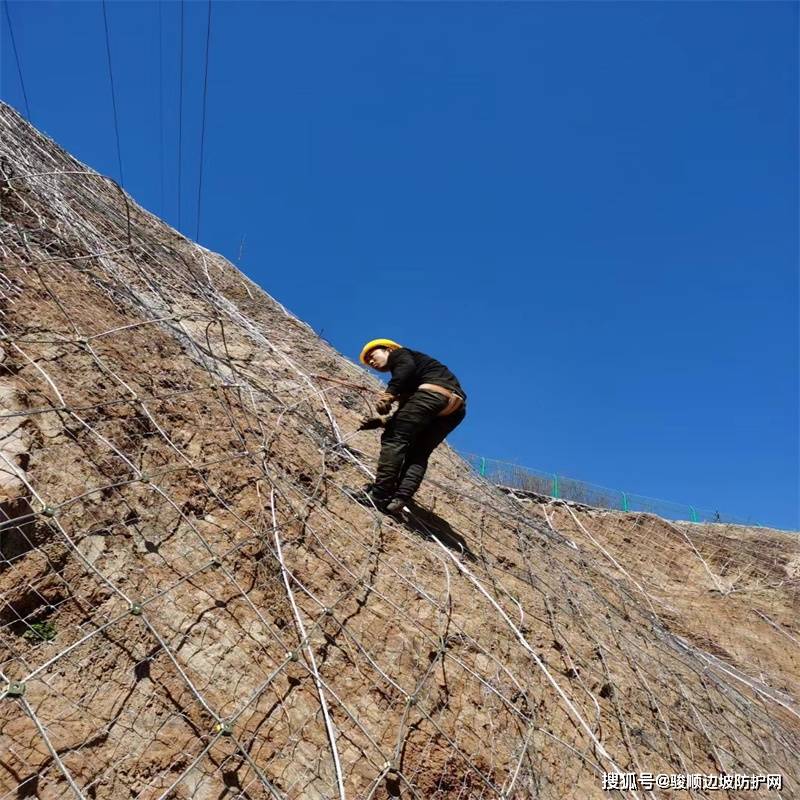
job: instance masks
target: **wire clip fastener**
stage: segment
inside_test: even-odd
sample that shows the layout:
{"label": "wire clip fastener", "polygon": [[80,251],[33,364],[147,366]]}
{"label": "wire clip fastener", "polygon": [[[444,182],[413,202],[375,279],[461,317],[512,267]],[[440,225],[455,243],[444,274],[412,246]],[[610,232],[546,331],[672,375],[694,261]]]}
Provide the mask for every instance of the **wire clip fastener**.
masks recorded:
{"label": "wire clip fastener", "polygon": [[384,765],[385,776],[388,781],[394,782],[398,780],[399,776],[399,771],[395,765],[392,761],[386,761]]}

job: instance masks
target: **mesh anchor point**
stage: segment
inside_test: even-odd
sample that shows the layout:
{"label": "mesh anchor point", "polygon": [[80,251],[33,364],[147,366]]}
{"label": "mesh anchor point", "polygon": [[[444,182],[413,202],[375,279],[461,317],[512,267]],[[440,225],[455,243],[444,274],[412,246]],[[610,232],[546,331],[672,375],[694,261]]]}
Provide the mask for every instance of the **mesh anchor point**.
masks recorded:
{"label": "mesh anchor point", "polygon": [[220,734],[223,736],[228,736],[232,735],[232,727],[230,723],[226,722],[219,722],[214,725],[214,733]]}
{"label": "mesh anchor point", "polygon": [[143,608],[141,604],[136,602],[132,602],[130,606],[130,613],[135,616],[140,616],[143,612]]}
{"label": "mesh anchor point", "polygon": [[45,506],[42,510],[42,515],[46,517],[54,517],[56,514],[56,509],[50,506]]}
{"label": "mesh anchor point", "polygon": [[10,681],[5,688],[5,697],[21,697],[24,695],[26,686],[24,682]]}
{"label": "mesh anchor point", "polygon": [[290,651],[290,652],[286,654],[290,661],[297,662],[299,659],[299,654],[295,651]]}

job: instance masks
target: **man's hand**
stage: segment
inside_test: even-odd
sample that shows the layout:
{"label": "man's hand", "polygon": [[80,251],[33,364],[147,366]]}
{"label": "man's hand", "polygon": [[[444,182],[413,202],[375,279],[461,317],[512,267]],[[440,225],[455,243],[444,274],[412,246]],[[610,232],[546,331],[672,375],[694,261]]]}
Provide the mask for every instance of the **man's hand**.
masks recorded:
{"label": "man's hand", "polygon": [[372,417],[366,416],[368,417],[363,418],[357,430],[362,431],[371,430],[385,427],[388,418],[382,416]]}
{"label": "man's hand", "polygon": [[394,395],[388,392],[382,392],[375,405],[376,412],[380,415],[388,414],[395,399]]}

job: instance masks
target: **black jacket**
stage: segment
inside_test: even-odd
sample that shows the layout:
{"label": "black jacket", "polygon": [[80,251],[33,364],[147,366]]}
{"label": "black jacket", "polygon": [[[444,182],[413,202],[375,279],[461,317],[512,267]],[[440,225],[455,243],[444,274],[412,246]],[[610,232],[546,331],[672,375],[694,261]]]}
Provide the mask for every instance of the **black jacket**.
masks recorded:
{"label": "black jacket", "polygon": [[450,389],[454,391],[466,399],[466,395],[455,375],[442,363],[423,353],[405,348],[401,348],[391,351],[387,364],[392,373],[392,377],[387,386],[387,391],[396,396],[411,394],[423,383],[430,383]]}

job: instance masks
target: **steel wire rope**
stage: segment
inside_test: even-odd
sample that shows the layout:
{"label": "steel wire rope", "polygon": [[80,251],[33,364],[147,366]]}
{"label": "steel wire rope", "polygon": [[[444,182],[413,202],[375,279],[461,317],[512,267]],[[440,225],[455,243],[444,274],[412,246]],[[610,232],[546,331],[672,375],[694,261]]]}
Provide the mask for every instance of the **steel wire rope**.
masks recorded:
{"label": "steel wire rope", "polygon": [[[88,637],[86,637],[80,642],[76,643],[58,656],[59,659],[62,655],[66,655],[70,650],[72,650],[80,644],[85,642]],[[171,659],[174,663],[174,659],[171,655],[171,652],[169,647],[162,641],[159,642],[162,644],[163,649]],[[47,666],[50,666],[57,659],[52,659],[51,661],[39,668],[36,672],[37,673]],[[354,719],[351,713],[347,711],[346,707],[342,706],[345,710],[352,719]],[[116,622],[125,617],[127,613],[117,619],[112,622]],[[89,636],[93,636],[100,631],[95,631]],[[239,591],[243,594],[247,594],[241,590]],[[265,686],[261,688],[263,692],[263,689],[267,687]],[[28,679],[34,676],[30,675]],[[193,685],[189,682],[190,687]],[[144,606],[144,602],[140,605]],[[257,694],[261,694],[260,690]],[[317,625],[314,626],[316,629]],[[178,666],[177,663],[174,665]],[[182,676],[184,674],[181,672]],[[185,675],[182,677],[186,677]]]}
{"label": "steel wire rope", "polygon": [[[390,566],[391,570],[399,580],[406,582],[422,597],[427,600],[435,607],[439,607],[435,600],[428,595],[423,589],[410,580],[404,575]],[[329,550],[324,543],[324,541],[317,536],[318,541],[323,548],[327,551],[329,556],[338,562],[339,560],[334,553]],[[462,635],[464,635],[477,646],[480,647],[460,626],[456,625]],[[391,605],[393,605],[389,599],[377,592],[378,596]],[[492,656],[487,651],[486,655],[492,660],[494,660]],[[509,677],[516,683],[514,676],[509,673]],[[504,666],[498,663],[498,666],[505,670]],[[406,536],[409,535],[404,533],[401,528],[401,533]],[[374,586],[371,591],[376,592]],[[464,669],[466,665],[460,664]],[[401,609],[396,609],[402,613]],[[314,529],[310,529],[312,533]],[[342,564],[346,569],[346,565]],[[456,663],[459,663],[456,658]],[[518,683],[518,688],[521,688]]]}
{"label": "steel wire rope", "polygon": [[179,231],[181,227],[181,194],[182,172],[182,121],[184,77],[184,30],[185,0],[181,0],[180,7],[180,36],[179,59],[179,89],[178,112],[178,146],[177,169],[177,227]]}
{"label": "steel wire rope", "polygon": [[[478,769],[474,766],[469,758],[462,752],[460,750],[453,741],[438,725],[432,717],[426,713],[422,712],[423,716],[429,721],[448,742],[454,749],[457,755],[464,759],[469,768],[477,774],[481,779],[483,781],[493,789],[495,788],[490,784]],[[398,612],[407,619],[410,619],[407,614],[404,614],[402,609],[398,608],[397,609]],[[419,587],[416,587],[416,591],[422,595],[422,596],[427,597],[426,593],[422,591]],[[391,605],[391,601],[385,597],[383,599]],[[435,605],[435,601],[432,600],[432,598],[426,598],[430,601]],[[461,664],[462,668],[465,668],[469,673],[470,671],[464,666],[466,665]],[[324,545],[324,543],[320,542],[324,549],[328,550]],[[480,676],[474,675],[480,682]],[[375,592],[374,586],[373,588],[372,586],[371,591]],[[403,692],[408,698],[408,695],[404,690]],[[389,680],[390,683],[394,683],[390,679]],[[513,676],[509,675],[513,680]],[[404,577],[398,575],[398,577]],[[458,661],[456,658],[456,664]],[[402,778],[402,773],[400,773],[400,774]],[[412,586],[414,585],[412,582]]]}
{"label": "steel wire rope", "polygon": [[[528,652],[534,662],[564,702],[567,708],[590,738],[599,754],[609,762],[616,774],[623,774],[620,769],[589,727],[574,704],[551,674],[529,643],[505,612],[472,574],[447,548],[434,533],[429,533],[431,537],[441,549],[454,563],[459,570],[497,610],[524,649]],[[360,464],[361,468],[372,477],[371,472],[365,465]],[[634,791],[632,796],[637,797]]]}
{"label": "steel wire rope", "polygon": [[[102,365],[99,363],[99,360],[96,353],[91,353],[94,357],[95,361],[98,361],[98,367],[99,365],[102,369]],[[247,597],[246,592],[245,592],[240,589],[240,593],[247,599]],[[163,437],[167,439],[167,441],[169,441],[168,437],[166,437],[163,431],[160,431]],[[233,576],[228,575],[229,579]],[[352,717],[348,711],[348,715]],[[123,385],[125,385],[123,380]],[[164,498],[167,499],[169,498]]]}
{"label": "steel wire rope", "polygon": [[116,96],[112,65],[110,38],[107,14],[107,5],[106,0],[102,0],[102,5],[108,68],[112,98],[112,102],[117,154],[120,178],[120,184],[124,189],[124,178],[120,142],[118,119]]}
{"label": "steel wire rope", "polygon": [[[324,540],[314,530],[311,526],[306,525],[326,554],[353,577],[359,580],[335,554],[326,545]],[[427,600],[438,609],[435,599],[431,598],[415,583],[389,565],[390,569],[397,579],[407,584],[421,597]],[[395,605],[390,598],[384,595],[372,585],[369,585],[369,591],[393,608],[405,620],[411,622],[411,617],[400,607]],[[455,657],[448,653],[447,656],[463,669],[471,674],[480,682],[484,683],[490,691],[496,692],[503,702],[509,702],[503,697],[494,688]],[[482,652],[491,660],[496,659],[468,634],[455,622],[454,627],[474,646]],[[497,662],[498,666],[506,672],[511,680],[521,691],[522,687],[515,678],[501,663]],[[354,642],[364,653],[368,660],[372,661],[357,639],[353,637]],[[388,676],[383,673],[383,678],[396,688],[401,688]],[[343,633],[352,638],[352,633],[345,628]],[[432,645],[437,640],[430,639]],[[421,634],[426,635],[422,629]]]}
{"label": "steel wire rope", "polygon": [[[779,693],[767,686],[762,682],[748,676],[743,676],[731,665],[714,656],[690,645],[683,639],[672,633],[666,628],[660,632],[667,638],[677,643],[679,647],[685,650],[701,660],[711,664],[734,679],[747,685],[760,696],[765,697],[789,711],[792,715],[800,717],[795,707],[786,704],[782,697],[775,697]],[[567,509],[577,524],[588,534],[586,530],[577,519],[571,509]],[[659,624],[663,629],[663,624],[656,614],[654,615]]]}
{"label": "steel wire rope", "polygon": [[[336,730],[331,719],[312,647],[307,643],[305,649],[309,662],[309,666],[313,673],[327,732],[333,759],[339,794],[341,800],[345,800],[344,782],[337,744]],[[302,641],[308,639],[300,611],[295,600],[287,573],[287,569],[283,558],[275,510],[275,496],[273,491],[270,498],[270,504],[277,557],[280,564],[284,583],[297,626],[298,638]]]}
{"label": "steel wire rope", "polygon": [[[455,744],[439,726],[435,722],[429,715],[425,714],[424,715],[437,729],[442,736],[449,741],[449,742],[454,748],[457,754],[461,756],[472,770],[475,770],[475,766],[471,764],[469,757],[468,759],[465,754],[461,753],[459,749]],[[485,683],[482,679],[481,676],[473,672],[463,664],[459,665],[464,669],[480,682]],[[400,614],[408,619],[408,615],[403,613],[402,609],[398,608],[397,610]],[[488,684],[484,684],[492,691],[496,692],[496,690]],[[482,780],[486,779],[481,775],[480,771],[476,770],[476,774],[480,776]],[[383,600],[391,604],[391,601],[384,597]],[[451,654],[445,652],[445,655],[452,658]],[[499,695],[500,699],[507,702],[501,695]],[[510,676],[513,682],[514,679],[513,676],[509,674],[509,678]],[[509,709],[516,713],[518,711],[515,709]],[[370,591],[375,591],[374,586]],[[456,663],[459,663],[458,659],[455,659]],[[418,593],[421,590],[417,589]],[[503,668],[506,672],[505,667]],[[527,722],[530,724],[530,721]]]}
{"label": "steel wire rope", "polygon": [[18,700],[35,725],[46,746],[50,753],[51,757],[62,773],[72,791],[79,800],[85,800],[85,797],[77,785],[72,775],[60,757],[58,752],[52,743],[45,727],[41,722],[33,708],[23,696]]}
{"label": "steel wire rope", "polygon": [[74,410],[74,409],[73,408],[73,410]]}
{"label": "steel wire rope", "polygon": [[159,135],[160,167],[160,205],[162,218],[166,218],[165,195],[164,154],[164,80],[163,57],[163,0],[157,0],[158,10],[158,40],[159,62]]}
{"label": "steel wire rope", "polygon": [[15,58],[19,78],[26,110],[26,116],[29,122],[31,121],[31,116],[27,94],[24,82],[20,59],[17,47],[10,15],[8,0],[4,0],[4,4],[5,14],[8,25],[9,33]]}
{"label": "steel wire rope", "polygon": [[197,219],[195,240],[199,242],[200,233],[202,190],[203,180],[204,154],[204,148],[206,124],[206,114],[208,87],[208,71],[211,29],[211,0],[208,0],[207,27],[204,70],[203,94],[200,150],[199,173],[197,207]]}

